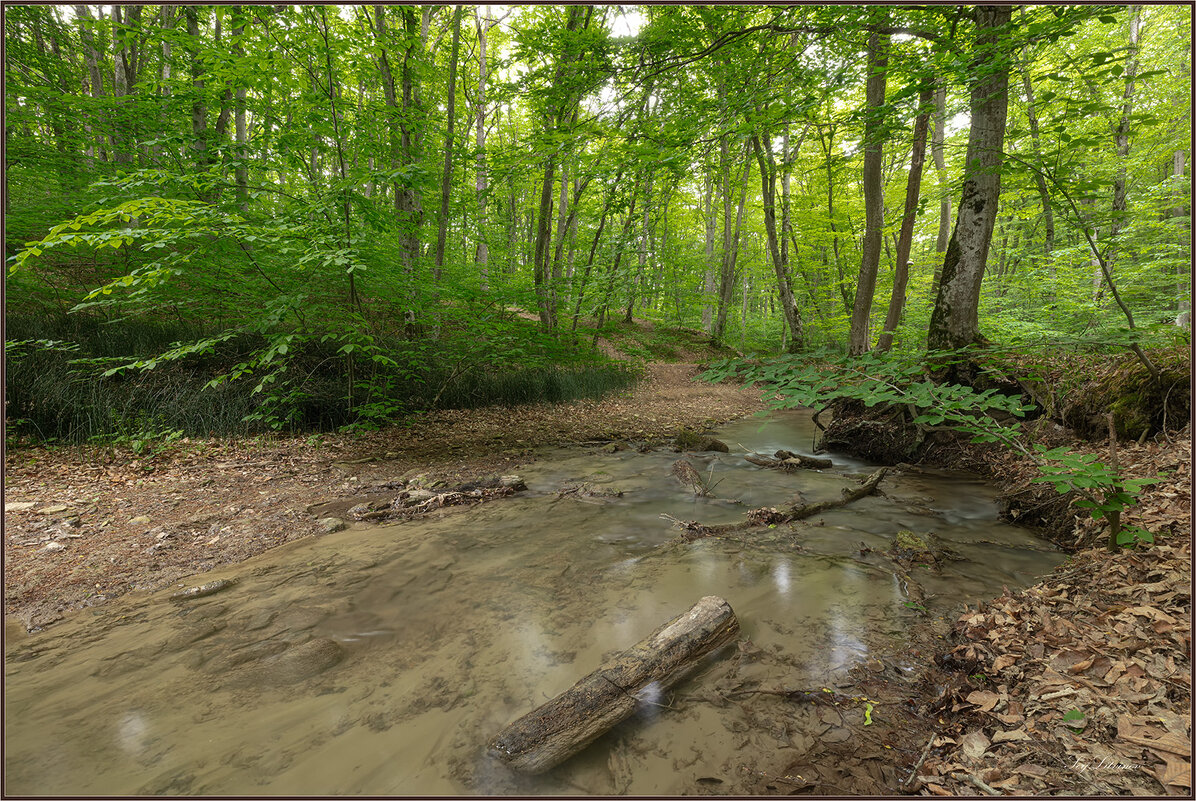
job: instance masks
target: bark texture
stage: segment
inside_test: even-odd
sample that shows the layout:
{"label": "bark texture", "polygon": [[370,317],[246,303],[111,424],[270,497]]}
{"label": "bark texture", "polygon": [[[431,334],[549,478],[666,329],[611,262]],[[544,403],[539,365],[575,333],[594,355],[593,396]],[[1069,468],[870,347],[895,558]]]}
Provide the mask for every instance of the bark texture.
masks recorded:
{"label": "bark texture", "polygon": [[928,349],[933,350],[956,350],[979,342],[978,311],[980,291],[999,203],[1003,144],[1006,124],[1009,59],[1008,45],[1003,36],[1010,21],[1011,6],[980,6],[976,8],[977,30],[972,74],[978,76],[972,87],[970,101],[971,119],[962,192],[956,224],[944,259],[938,291],[928,333]]}
{"label": "bark texture", "polygon": [[490,753],[516,770],[532,774],[544,772],[573,755],[617,723],[631,715],[640,702],[639,696],[650,685],[669,687],[698,664],[701,658],[732,641],[738,635],[739,625],[731,606],[719,596],[706,596],[689,610],[666,623],[642,641],[613,657],[562,694],[509,725],[489,742]]}

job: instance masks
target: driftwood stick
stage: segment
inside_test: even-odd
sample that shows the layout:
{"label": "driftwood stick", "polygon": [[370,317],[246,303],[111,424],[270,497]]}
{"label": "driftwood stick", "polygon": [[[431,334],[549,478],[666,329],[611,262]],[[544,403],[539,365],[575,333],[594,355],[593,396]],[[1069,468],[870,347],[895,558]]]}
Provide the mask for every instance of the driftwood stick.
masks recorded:
{"label": "driftwood stick", "polygon": [[[844,488],[840,499],[809,504],[796,505],[783,512],[770,508],[762,508],[749,511],[746,520],[736,523],[706,526],[694,521],[681,521],[667,515],[660,515],[687,531],[679,538],[682,542],[740,531],[759,526],[783,524],[808,518],[834,508],[842,507],[875,492],[879,483],[886,473],[888,468],[882,467],[868,477],[860,484],[853,488]],[[668,544],[674,543],[678,540],[671,540]]]}
{"label": "driftwood stick", "polygon": [[887,472],[887,468],[881,467],[856,488],[845,488],[839,500],[822,502],[792,507],[786,515],[789,520],[801,520],[821,513],[827,510],[844,506],[859,499],[875,492],[878,484]]}
{"label": "driftwood stick", "polygon": [[509,725],[489,742],[489,752],[514,769],[533,774],[545,771],[567,759],[616,724],[631,715],[640,701],[639,697],[651,684],[662,689],[670,686],[699,664],[701,658],[733,640],[739,632],[739,624],[729,604],[718,596],[706,596],[689,610],[666,623],[642,641],[611,658],[568,690]]}
{"label": "driftwood stick", "polygon": [[902,787],[908,787],[916,777],[918,771],[923,764],[931,749],[933,743],[938,734],[932,734],[926,745],[922,751],[919,758],[911,770],[910,774],[902,783]]}
{"label": "driftwood stick", "polygon": [[790,471],[798,469],[812,469],[829,468],[833,466],[833,460],[806,456],[786,450],[778,450],[772,457],[755,454],[748,454],[744,457],[746,461],[761,467]]}

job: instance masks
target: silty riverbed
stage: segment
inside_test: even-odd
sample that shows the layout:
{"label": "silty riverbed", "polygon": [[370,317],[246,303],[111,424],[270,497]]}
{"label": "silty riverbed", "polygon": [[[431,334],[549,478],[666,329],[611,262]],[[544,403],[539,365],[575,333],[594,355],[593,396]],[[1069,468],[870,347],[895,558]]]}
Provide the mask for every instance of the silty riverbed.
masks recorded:
{"label": "silty riverbed", "polygon": [[[516,775],[485,753],[485,742],[503,726],[566,689],[618,649],[627,648],[707,594],[728,599],[747,639],[767,657],[739,669],[738,686],[836,687],[850,667],[901,644],[925,607],[934,616],[1030,583],[1065,558],[1027,531],[997,522],[994,490],[971,478],[894,472],[881,483],[883,492],[793,525],[670,544],[680,533],[663,515],[706,523],[737,522],[750,508],[834,499],[872,465],[831,453],[833,468],[785,473],[749,464],[743,455],[786,449],[809,455],[814,432],[808,411],[789,411],[736,421],[714,432],[732,452],[687,455],[712,488],[714,498],[697,498],[670,474],[679,453],[563,450],[544,454],[520,473],[529,491],[475,507],[393,525],[366,525],[298,542],[192,579],[186,587],[225,578],[237,583],[208,597],[172,602],[169,591],[126,596],[7,645],[5,790],[11,794],[604,794],[681,794],[754,763],[744,754],[809,747],[802,714],[764,730],[745,726],[727,707],[701,700],[721,671],[719,655],[672,690],[645,701],[637,714],[566,763],[538,777]],[[918,605],[883,552],[900,529],[933,534],[959,557],[917,575],[926,598]],[[558,491],[580,481],[622,496],[579,498]]]}

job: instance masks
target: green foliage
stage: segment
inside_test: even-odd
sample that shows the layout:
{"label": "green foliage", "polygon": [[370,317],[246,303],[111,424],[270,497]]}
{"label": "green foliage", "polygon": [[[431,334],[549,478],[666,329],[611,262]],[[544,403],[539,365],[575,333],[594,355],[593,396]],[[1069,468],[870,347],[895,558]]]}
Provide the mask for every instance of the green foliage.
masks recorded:
{"label": "green foliage", "polygon": [[[855,400],[870,408],[881,404],[904,408],[915,425],[930,426],[951,425],[972,433],[976,442],[995,442],[1002,434],[993,428],[998,425],[987,415],[997,410],[1020,417],[1035,407],[1021,404],[1021,398],[1003,395],[992,389],[979,392],[967,386],[937,383],[931,379],[923,359],[897,354],[880,354],[873,352],[858,357],[824,353],[819,361],[813,362],[803,356],[791,355],[760,361],[730,359],[713,362],[701,377],[711,382],[733,377],[748,382],[760,382],[776,393],[767,402],[774,408],[812,407],[821,410],[834,400]],[[967,360],[968,352],[952,354],[932,354],[934,364],[946,364]]]}
{"label": "green foliage", "polygon": [[[1031,458],[1042,473],[1032,481],[1052,484],[1058,493],[1077,492],[1075,506],[1089,510],[1095,520],[1109,519],[1111,545],[1152,544],[1154,535],[1142,528],[1121,526],[1120,513],[1137,502],[1141,489],[1164,479],[1160,477],[1128,478],[1090,454],[1073,453],[1064,447],[1050,449],[1038,444],[1031,450],[1025,447],[1021,430],[992,418],[994,411],[1020,418],[1036,407],[1023,404],[1020,397],[1002,395],[992,389],[978,392],[969,386],[935,383],[929,376],[924,362],[906,357],[871,353],[859,358],[826,355],[816,364],[797,356],[783,356],[763,361],[729,359],[713,362],[700,378],[716,382],[732,378],[763,384],[772,396],[769,402],[774,408],[813,407],[820,410],[835,400],[857,401],[870,408],[879,405],[904,409],[908,420],[917,427],[943,427],[971,434],[973,442],[1002,444]],[[974,359],[975,352],[931,353],[926,360],[938,366]]]}

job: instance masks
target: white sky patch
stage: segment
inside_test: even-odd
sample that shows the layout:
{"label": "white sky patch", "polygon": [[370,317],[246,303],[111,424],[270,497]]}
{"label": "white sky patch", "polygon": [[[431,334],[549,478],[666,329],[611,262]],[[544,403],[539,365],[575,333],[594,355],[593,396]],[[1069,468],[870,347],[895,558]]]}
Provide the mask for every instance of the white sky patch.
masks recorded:
{"label": "white sky patch", "polygon": [[968,129],[970,125],[970,112],[959,112],[945,122],[945,130],[949,134]]}
{"label": "white sky patch", "polygon": [[644,17],[638,10],[621,8],[616,13],[611,25],[611,36],[616,37],[636,37],[646,21]]}

